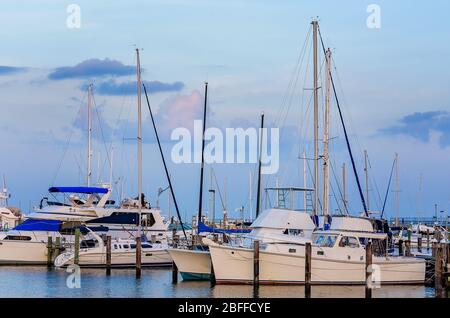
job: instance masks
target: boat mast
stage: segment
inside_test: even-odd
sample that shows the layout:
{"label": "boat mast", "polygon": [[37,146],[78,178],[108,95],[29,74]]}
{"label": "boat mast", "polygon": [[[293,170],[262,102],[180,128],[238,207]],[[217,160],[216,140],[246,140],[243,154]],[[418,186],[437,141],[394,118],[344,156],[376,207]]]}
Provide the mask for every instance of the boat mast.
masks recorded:
{"label": "boat mast", "polygon": [[319,199],[318,191],[319,185],[318,186],[319,178],[319,164],[318,135],[318,120],[319,122],[318,113],[318,51],[318,21],[312,21],[313,31],[313,49],[314,71],[314,81],[313,85],[314,95],[314,205],[313,214],[314,216],[318,215],[318,211]]}
{"label": "boat mast", "polygon": [[88,139],[88,144],[87,165],[87,186],[89,187],[91,184],[91,180],[92,170],[91,166],[92,156],[91,141],[92,121],[91,115],[92,99],[92,89],[93,85],[89,83],[88,88]]}
{"label": "boat mast", "polygon": [[369,196],[369,184],[368,167],[368,155],[367,150],[364,150],[365,166],[364,170],[365,172],[365,180],[366,194],[367,210],[370,211]]}
{"label": "boat mast", "polygon": [[252,172],[250,169],[249,174],[249,219],[251,223],[253,219],[253,210],[252,203],[253,205],[252,198]]}
{"label": "boat mast", "polygon": [[261,116],[260,140],[259,158],[258,167],[258,177],[257,192],[256,213],[256,218],[258,217],[260,212],[261,198],[261,173],[262,153],[263,138],[264,132],[263,134],[264,122],[264,113],[262,113]]}
{"label": "boat mast", "polygon": [[307,152],[303,151],[303,186],[305,190],[304,193],[304,212],[307,212],[307,190],[306,192],[307,184],[307,162],[306,153]]}
{"label": "boat mast", "polygon": [[199,231],[199,225],[201,221],[202,217],[202,200],[203,184],[204,162],[204,158],[205,136],[206,119],[207,103],[208,82],[205,82],[205,89],[204,104],[202,130],[202,138],[201,159],[200,181],[199,200],[198,214],[197,221],[197,233],[200,234]]}
{"label": "boat mast", "polygon": [[210,187],[209,191],[210,195],[210,206],[209,208],[210,224],[214,225],[215,213],[215,191],[213,185],[213,169],[214,168],[210,167],[210,183],[209,181]]}
{"label": "boat mast", "polygon": [[345,161],[342,165],[342,179],[343,195],[343,199],[344,209],[347,214],[348,212],[347,200],[346,195],[347,197],[346,190],[346,168]]}
{"label": "boat mast", "polygon": [[142,129],[141,106],[141,82],[140,61],[139,50],[140,49],[136,48],[137,60],[137,94],[138,120],[137,143],[138,168],[138,212],[139,216],[138,227],[138,232],[137,237],[141,238],[141,225],[142,203]]}
{"label": "boat mast", "polygon": [[324,180],[323,187],[323,214],[325,218],[324,221],[324,228],[328,224],[329,204],[329,133],[330,101],[330,66],[331,52],[329,48],[326,52],[326,94],[325,103],[324,126],[324,138],[323,142],[324,146],[323,167],[323,176]]}
{"label": "boat mast", "polygon": [[398,157],[398,153],[395,154],[396,168],[396,191],[395,200],[396,210],[395,225],[398,226],[399,224],[399,218],[398,220],[399,212],[399,200],[398,196],[399,192],[399,166]]}

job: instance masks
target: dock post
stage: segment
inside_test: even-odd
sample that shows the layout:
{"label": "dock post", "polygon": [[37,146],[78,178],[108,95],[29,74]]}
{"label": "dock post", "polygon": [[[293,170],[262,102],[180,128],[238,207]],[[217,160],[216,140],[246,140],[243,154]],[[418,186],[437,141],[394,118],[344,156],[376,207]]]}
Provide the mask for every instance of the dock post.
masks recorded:
{"label": "dock post", "polygon": [[438,247],[438,243],[434,242],[432,242],[432,257],[435,258],[436,256],[436,252]]}
{"label": "dock post", "polygon": [[421,253],[422,251],[422,237],[420,236],[417,238],[418,242],[417,240],[418,252]]}
{"label": "dock post", "polygon": [[136,242],[136,279],[140,279],[141,277],[141,255],[142,257],[141,250],[141,237],[137,237],[135,238]]}
{"label": "dock post", "polygon": [[405,256],[410,257],[411,255],[411,241],[409,240],[405,242]]}
{"label": "dock post", "polygon": [[106,238],[106,275],[109,276],[111,275],[111,254],[112,250],[111,241],[111,236],[108,235]]}
{"label": "dock post", "polygon": [[172,263],[172,284],[177,284],[178,280],[178,269],[176,264],[173,260]]}
{"label": "dock post", "polygon": [[79,258],[80,240],[80,230],[81,229],[77,228],[75,230],[75,243],[74,250],[75,248],[74,255],[74,264],[78,265],[79,263]]}
{"label": "dock post", "polygon": [[368,241],[366,245],[366,260],[365,267],[366,265],[365,276],[366,280],[365,287],[365,298],[372,298],[372,242]]}
{"label": "dock post", "polygon": [[304,268],[305,276],[305,298],[310,298],[311,296],[311,276],[312,254],[312,250],[311,243],[307,242],[306,244],[305,242],[305,270]]}
{"label": "dock post", "polygon": [[399,255],[402,256],[403,256],[403,241],[404,240],[400,239],[398,244],[399,250]]}
{"label": "dock post", "polygon": [[437,245],[435,249],[435,297],[438,298],[443,298],[443,251],[442,244],[435,244]]}
{"label": "dock post", "polygon": [[259,240],[255,240],[254,242],[253,261],[254,265],[253,278],[253,282],[254,288],[258,288],[259,286]]}
{"label": "dock post", "polygon": [[430,232],[428,228],[427,231],[427,253],[430,249]]}
{"label": "dock post", "polygon": [[52,254],[53,250],[52,237],[50,236],[48,236],[47,245],[47,266],[50,268],[52,265]]}
{"label": "dock post", "polygon": [[61,250],[61,237],[56,237],[55,240],[55,254],[53,256],[55,257],[52,259],[54,262],[54,258],[55,258],[60,254]]}
{"label": "dock post", "polygon": [[172,246],[173,248],[177,248],[177,244],[178,245],[176,241],[176,228],[174,225],[174,228],[172,230]]}

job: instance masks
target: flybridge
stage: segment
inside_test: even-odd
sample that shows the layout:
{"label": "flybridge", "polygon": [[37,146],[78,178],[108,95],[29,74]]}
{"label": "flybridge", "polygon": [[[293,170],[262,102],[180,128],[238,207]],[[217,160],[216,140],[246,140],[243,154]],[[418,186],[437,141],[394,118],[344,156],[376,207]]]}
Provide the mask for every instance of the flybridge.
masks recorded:
{"label": "flybridge", "polygon": [[52,187],[47,190],[51,193],[73,193],[94,194],[99,194],[97,193],[105,194],[108,192],[108,188],[94,187]]}

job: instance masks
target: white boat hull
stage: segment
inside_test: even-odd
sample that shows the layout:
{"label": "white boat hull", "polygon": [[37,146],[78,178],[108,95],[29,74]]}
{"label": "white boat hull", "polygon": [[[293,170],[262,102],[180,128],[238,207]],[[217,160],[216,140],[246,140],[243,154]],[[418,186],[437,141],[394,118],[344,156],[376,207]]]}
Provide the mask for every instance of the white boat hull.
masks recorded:
{"label": "white boat hull", "polygon": [[175,263],[177,267],[179,272],[184,280],[209,280],[211,271],[211,262],[210,253],[207,251],[192,250],[180,249],[167,249],[170,255]]}
{"label": "white boat hull", "polygon": [[[305,269],[304,247],[296,253],[292,254],[260,251],[259,258],[259,280],[261,284],[303,284],[305,280]],[[210,245],[210,251],[217,283],[253,283],[253,251],[249,249]],[[350,261],[313,257],[311,262],[312,284],[365,284],[365,261]],[[425,261],[416,259],[394,258],[389,259],[374,257],[373,261],[375,269],[379,267],[379,280],[381,284],[410,284],[423,283],[425,279]]]}
{"label": "white boat hull", "polygon": [[[157,249],[159,250],[146,251],[142,251],[141,262],[141,266],[146,267],[170,266],[172,264],[172,260],[168,252],[164,249]],[[95,251],[91,250],[80,250],[78,266],[82,267],[106,267],[106,250],[99,251],[97,248]],[[136,264],[136,253],[133,251],[116,251],[111,254],[111,267],[119,268],[120,267],[134,267]],[[64,267],[74,263],[73,253],[66,254],[62,254],[55,259],[55,266],[60,267]]]}
{"label": "white boat hull", "polygon": [[8,240],[0,241],[0,265],[42,265],[47,263],[47,250],[46,243],[33,241],[29,242]]}

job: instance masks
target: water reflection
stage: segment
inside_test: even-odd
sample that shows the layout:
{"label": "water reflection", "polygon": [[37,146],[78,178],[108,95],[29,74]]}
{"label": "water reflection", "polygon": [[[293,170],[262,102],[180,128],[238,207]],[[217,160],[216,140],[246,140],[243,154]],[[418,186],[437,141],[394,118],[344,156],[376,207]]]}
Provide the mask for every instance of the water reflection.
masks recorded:
{"label": "water reflection", "polygon": [[[68,297],[72,298],[81,297],[93,298],[106,297],[166,297],[191,298],[200,297],[209,298],[213,297],[230,298],[251,298],[256,295],[252,285],[217,285],[213,286],[207,281],[197,282],[182,281],[181,276],[177,285],[171,283],[171,269],[144,269],[140,280],[135,280],[135,273],[133,269],[125,270],[113,270],[111,276],[106,276],[104,270],[86,269],[81,269],[81,288],[68,288],[66,282],[70,274],[62,269],[55,269],[49,270],[44,267],[11,267],[0,267],[0,297]],[[382,298],[398,297],[403,298],[421,298],[434,296],[434,289],[422,286],[384,286],[373,291],[373,297]],[[364,286],[311,286],[311,298],[364,298]],[[256,293],[261,298],[305,298],[304,286],[269,286],[261,285]]]}

